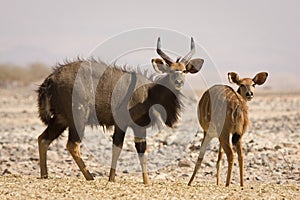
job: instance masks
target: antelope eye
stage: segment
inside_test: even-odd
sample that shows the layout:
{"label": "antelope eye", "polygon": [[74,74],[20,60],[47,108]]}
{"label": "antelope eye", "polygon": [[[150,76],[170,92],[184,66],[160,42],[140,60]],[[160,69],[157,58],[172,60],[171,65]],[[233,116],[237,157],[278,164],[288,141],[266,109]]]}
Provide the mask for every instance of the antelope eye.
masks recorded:
{"label": "antelope eye", "polygon": [[255,88],[256,84],[254,84],[251,86]]}

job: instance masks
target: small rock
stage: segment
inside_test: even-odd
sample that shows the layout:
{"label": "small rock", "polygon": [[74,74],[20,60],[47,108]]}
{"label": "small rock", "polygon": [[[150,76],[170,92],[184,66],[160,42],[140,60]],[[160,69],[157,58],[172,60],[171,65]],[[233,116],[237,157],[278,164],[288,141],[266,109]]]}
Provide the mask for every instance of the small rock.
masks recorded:
{"label": "small rock", "polygon": [[171,145],[171,144],[175,143],[176,139],[177,139],[177,135],[172,135],[168,137],[167,136],[166,141],[167,145]]}
{"label": "small rock", "polygon": [[273,149],[269,147],[263,147],[263,149],[264,151],[271,150]]}
{"label": "small rock", "polygon": [[178,166],[181,167],[191,167],[192,166],[192,162],[188,160],[184,159],[185,160],[181,160],[178,162]]}
{"label": "small rock", "polygon": [[188,148],[192,151],[199,150],[200,148],[201,147],[194,145],[192,145]]}
{"label": "small rock", "polygon": [[38,161],[40,159],[36,157],[30,157],[29,160],[32,161]]}
{"label": "small rock", "polygon": [[273,148],[277,150],[282,149],[282,147],[278,145],[277,145]]}
{"label": "small rock", "polygon": [[167,177],[167,175],[165,174],[160,174],[156,176],[155,179],[166,179]]}
{"label": "small rock", "polygon": [[289,143],[283,143],[283,146],[289,148],[293,147],[293,144]]}
{"label": "small rock", "polygon": [[203,163],[205,166],[209,167],[213,167],[214,165],[212,162],[208,161],[207,161]]}
{"label": "small rock", "polygon": [[159,143],[163,145],[164,146],[168,144],[167,141],[163,140],[159,140]]}
{"label": "small rock", "polygon": [[204,174],[205,176],[210,175],[212,175],[214,173],[211,171],[207,172],[204,172]]}
{"label": "small rock", "polygon": [[190,175],[188,174],[183,174],[180,176],[185,177],[190,177]]}
{"label": "small rock", "polygon": [[9,174],[13,174],[7,169],[5,169],[2,173],[2,175]]}

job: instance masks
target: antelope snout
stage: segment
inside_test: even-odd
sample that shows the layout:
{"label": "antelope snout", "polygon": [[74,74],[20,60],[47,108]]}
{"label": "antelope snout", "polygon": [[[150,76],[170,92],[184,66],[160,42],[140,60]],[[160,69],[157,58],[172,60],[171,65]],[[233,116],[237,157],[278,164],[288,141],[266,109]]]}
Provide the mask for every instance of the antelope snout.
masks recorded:
{"label": "antelope snout", "polygon": [[175,80],[175,85],[176,89],[181,89],[183,87],[184,83],[184,81],[182,80]]}
{"label": "antelope snout", "polygon": [[252,94],[254,93],[250,91],[246,93],[246,97],[249,102],[253,97],[254,94]]}

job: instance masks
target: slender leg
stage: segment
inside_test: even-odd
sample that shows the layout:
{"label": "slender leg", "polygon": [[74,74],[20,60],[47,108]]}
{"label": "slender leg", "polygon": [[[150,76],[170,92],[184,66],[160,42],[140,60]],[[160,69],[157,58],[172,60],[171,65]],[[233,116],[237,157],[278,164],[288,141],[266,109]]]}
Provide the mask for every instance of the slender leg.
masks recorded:
{"label": "slender leg", "polygon": [[134,139],[135,145],[138,155],[140,163],[142,170],[143,182],[145,185],[149,185],[149,179],[147,171],[147,161],[148,157],[147,148],[146,138],[142,138],[136,137]]}
{"label": "slender leg", "polygon": [[148,174],[147,169],[147,164],[148,156],[146,138],[146,129],[144,128],[139,127],[134,129],[133,128],[135,137],[134,139],[135,145],[138,155],[140,163],[142,170],[143,182],[145,185],[149,185],[150,183]]}
{"label": "slender leg", "polygon": [[204,134],[203,139],[201,143],[201,147],[203,143],[206,136],[207,132],[202,133]]}
{"label": "slender leg", "polygon": [[205,152],[207,148],[207,147],[212,139],[212,137],[205,133],[204,134],[204,138],[201,145],[200,151],[197,162],[194,169],[193,173],[188,184],[190,186],[195,177],[195,176],[197,173],[201,165],[202,161],[204,157]]}
{"label": "slender leg", "polygon": [[67,127],[63,125],[58,123],[58,121],[56,118],[52,118],[49,123],[47,128],[46,129],[38,138],[39,160],[40,158],[40,168],[41,178],[48,178],[47,163],[47,152],[48,148],[52,141],[56,139],[66,128]]}
{"label": "slender leg", "polygon": [[40,168],[41,178],[48,178],[47,161],[47,151],[50,144],[53,140],[45,139],[47,138],[46,135],[48,135],[49,129],[48,127],[38,138],[38,146],[39,152]]}
{"label": "slender leg", "polygon": [[[94,180],[93,176],[91,174],[87,169],[85,164],[81,157],[80,148],[80,144],[81,140],[75,128],[71,128],[70,126],[69,131],[69,139],[67,143],[67,148],[70,153],[81,171],[86,179],[87,180]],[[84,130],[85,129],[81,130],[84,131]]]}
{"label": "slender leg", "polygon": [[240,140],[237,142],[236,147],[237,152],[238,156],[239,167],[240,171],[240,186],[242,186],[243,188],[244,184],[244,155],[242,149],[242,141],[240,137]]}
{"label": "slender leg", "polygon": [[119,157],[122,150],[125,134],[126,129],[125,131],[121,130],[118,126],[115,126],[115,130],[113,136],[113,140],[112,155],[112,159],[110,172],[109,177],[109,181],[114,182],[115,182],[115,178],[117,162]]}
{"label": "slender leg", "polygon": [[216,167],[217,169],[217,185],[220,185],[220,169],[222,165],[222,160],[224,153],[223,149],[222,148],[220,144],[219,149],[219,151],[217,163]]}
{"label": "slender leg", "polygon": [[234,162],[234,157],[233,150],[229,141],[229,134],[230,133],[226,134],[225,133],[220,136],[226,136],[224,137],[219,137],[221,145],[224,150],[225,153],[227,157],[228,165],[227,177],[226,182],[226,186],[229,186],[231,181],[232,174],[232,170]]}

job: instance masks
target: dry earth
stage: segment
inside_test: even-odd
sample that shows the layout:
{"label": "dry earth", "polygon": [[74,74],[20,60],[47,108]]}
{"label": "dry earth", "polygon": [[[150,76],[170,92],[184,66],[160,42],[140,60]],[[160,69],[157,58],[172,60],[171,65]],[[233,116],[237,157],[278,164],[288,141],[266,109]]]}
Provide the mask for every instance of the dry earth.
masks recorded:
{"label": "dry earth", "polygon": [[50,178],[46,180],[39,179],[39,170],[37,144],[37,137],[46,128],[37,117],[35,86],[23,88],[13,89],[0,89],[0,199],[95,199],[300,199],[300,109],[300,94],[296,93],[260,92],[249,105],[250,111],[251,127],[243,139],[243,146],[245,154],[245,187],[239,187],[239,176],[237,162],[234,167],[232,186],[224,187],[226,172],[226,156],[223,160],[222,177],[222,186],[215,186],[215,165],[218,146],[217,140],[213,141],[204,159],[202,167],[199,171],[192,187],[188,187],[187,184],[197,158],[202,136],[202,132],[197,125],[195,108],[198,97],[188,94],[185,100],[186,106],[182,121],[174,130],[166,128],[159,132],[155,130],[149,130],[148,142],[149,146],[149,166],[151,186],[143,186],[137,157],[134,146],[132,132],[128,133],[125,138],[126,142],[117,169],[117,183],[111,183],[107,182],[111,156],[111,132],[104,133],[101,128],[95,129],[87,128],[86,137],[82,146],[82,153],[88,167],[95,177],[96,181],[85,181],[78,168],[65,148],[67,132],[51,145],[48,152],[48,165]]}

